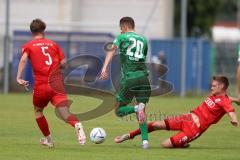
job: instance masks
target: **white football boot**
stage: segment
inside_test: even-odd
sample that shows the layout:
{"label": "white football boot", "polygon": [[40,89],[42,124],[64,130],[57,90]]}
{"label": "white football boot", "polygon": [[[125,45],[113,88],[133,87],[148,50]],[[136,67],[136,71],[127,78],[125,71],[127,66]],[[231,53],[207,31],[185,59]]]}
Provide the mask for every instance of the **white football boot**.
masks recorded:
{"label": "white football boot", "polygon": [[145,149],[147,149],[149,146],[148,140],[143,140],[142,144],[142,148]]}
{"label": "white football boot", "polygon": [[40,139],[40,144],[44,146],[46,146],[50,148],[53,148],[54,146],[53,140],[52,139],[50,135],[46,137]]}
{"label": "white football boot", "polygon": [[80,123],[76,123],[75,126],[76,133],[77,135],[78,141],[80,145],[84,145],[86,142],[86,137],[82,124],[79,122]]}

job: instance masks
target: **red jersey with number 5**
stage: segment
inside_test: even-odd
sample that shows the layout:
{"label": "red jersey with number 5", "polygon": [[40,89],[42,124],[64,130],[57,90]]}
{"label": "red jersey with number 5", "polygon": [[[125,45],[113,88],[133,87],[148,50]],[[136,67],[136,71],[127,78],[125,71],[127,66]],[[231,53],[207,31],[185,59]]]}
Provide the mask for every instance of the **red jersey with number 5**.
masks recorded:
{"label": "red jersey with number 5", "polygon": [[50,75],[53,71],[59,70],[60,73],[59,65],[62,59],[64,59],[64,55],[60,47],[54,42],[48,39],[44,38],[40,38],[38,39],[34,39],[24,44],[22,48],[22,53],[27,53],[32,65],[32,66],[34,74],[35,85],[37,81],[41,81],[41,83],[48,83]]}
{"label": "red jersey with number 5", "polygon": [[218,122],[224,115],[226,113],[235,111],[231,103],[232,103],[228,96],[227,95],[223,96],[218,96],[212,95],[204,99],[206,100],[191,112],[195,113],[199,118],[200,124],[202,130],[206,130],[211,124],[214,124]]}

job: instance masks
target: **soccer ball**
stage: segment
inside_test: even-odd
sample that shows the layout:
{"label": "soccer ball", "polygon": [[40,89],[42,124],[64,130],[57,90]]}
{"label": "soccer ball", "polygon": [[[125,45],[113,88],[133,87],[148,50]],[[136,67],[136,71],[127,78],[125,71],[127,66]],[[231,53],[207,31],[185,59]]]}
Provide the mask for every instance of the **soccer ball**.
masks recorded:
{"label": "soccer ball", "polygon": [[104,129],[102,128],[93,128],[91,132],[90,133],[90,138],[93,143],[98,144],[103,143],[104,142],[106,137],[106,133]]}

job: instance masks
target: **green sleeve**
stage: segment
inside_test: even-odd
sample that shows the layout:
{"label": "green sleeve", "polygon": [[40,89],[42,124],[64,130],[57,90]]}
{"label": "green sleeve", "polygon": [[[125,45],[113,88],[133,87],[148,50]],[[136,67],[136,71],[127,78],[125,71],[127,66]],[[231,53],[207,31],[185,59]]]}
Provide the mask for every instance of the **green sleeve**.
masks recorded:
{"label": "green sleeve", "polygon": [[118,49],[120,45],[121,35],[118,35],[113,42],[114,45],[117,46]]}

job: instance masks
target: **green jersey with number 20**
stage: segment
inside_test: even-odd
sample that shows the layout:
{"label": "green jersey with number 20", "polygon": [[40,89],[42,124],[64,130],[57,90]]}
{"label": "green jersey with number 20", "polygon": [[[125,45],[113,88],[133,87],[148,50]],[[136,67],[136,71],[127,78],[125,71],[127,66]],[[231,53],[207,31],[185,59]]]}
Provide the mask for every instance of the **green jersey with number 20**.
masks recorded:
{"label": "green jersey with number 20", "polygon": [[144,75],[148,75],[147,69],[145,64],[148,48],[148,44],[146,38],[137,34],[133,32],[127,32],[117,36],[117,37],[113,42],[114,46],[115,44],[119,50],[120,54],[120,58],[122,74],[123,77],[136,78]]}

